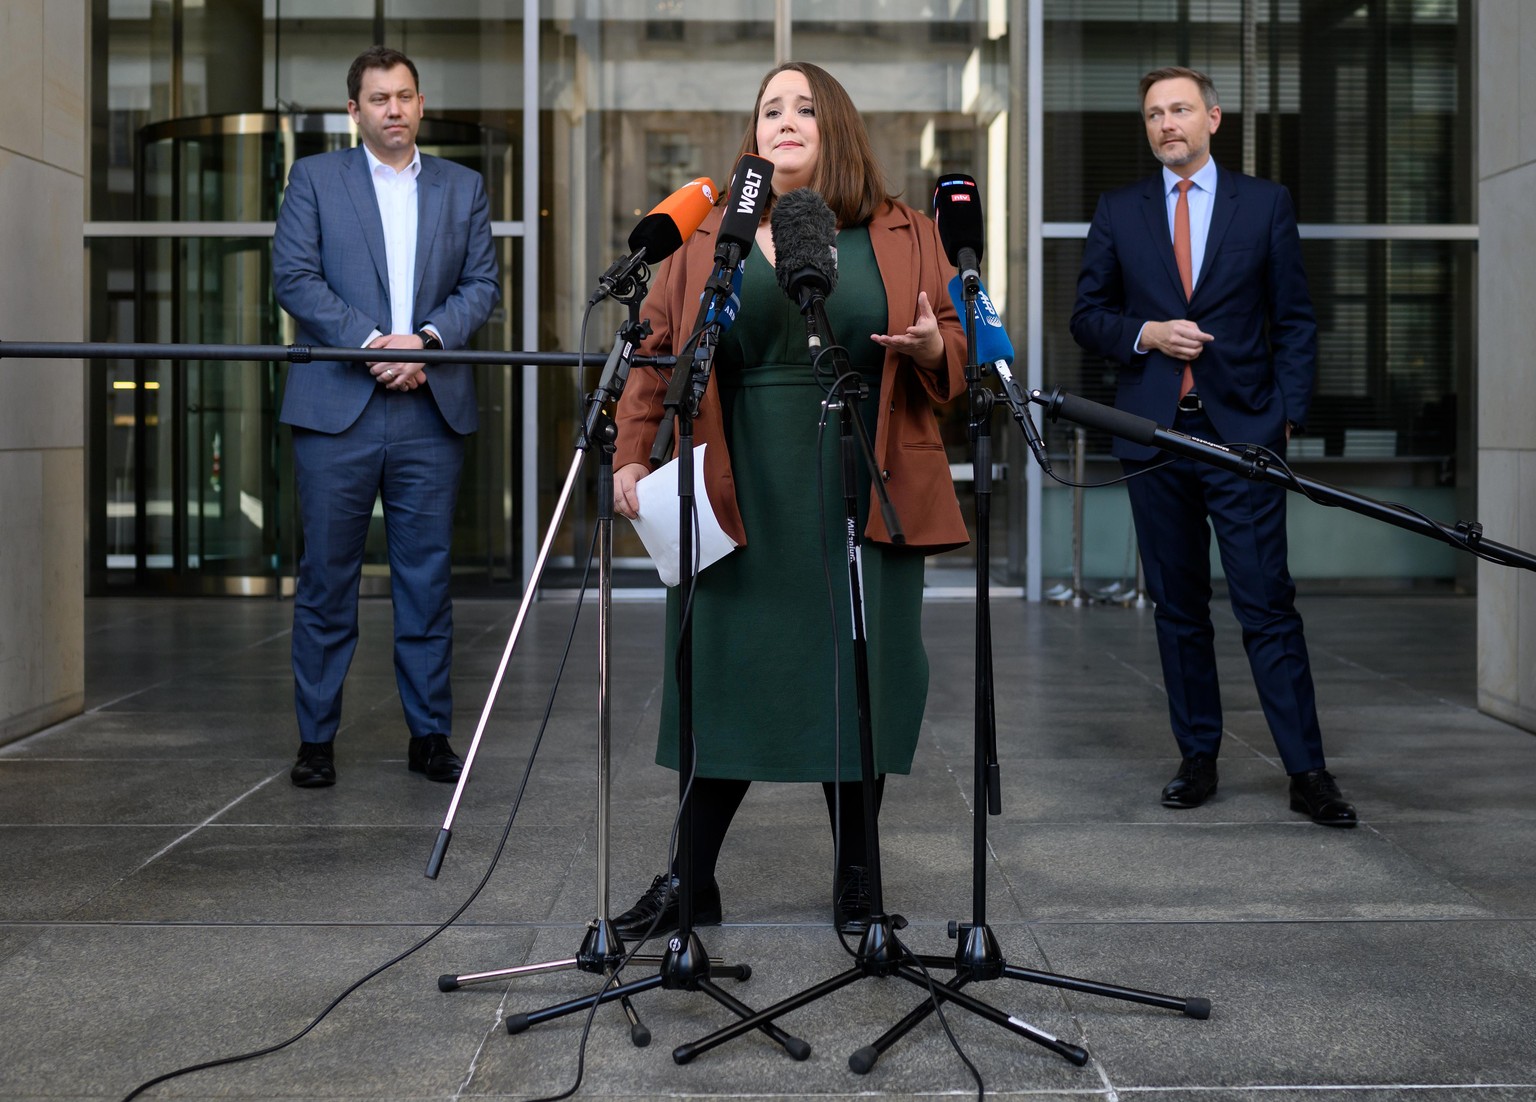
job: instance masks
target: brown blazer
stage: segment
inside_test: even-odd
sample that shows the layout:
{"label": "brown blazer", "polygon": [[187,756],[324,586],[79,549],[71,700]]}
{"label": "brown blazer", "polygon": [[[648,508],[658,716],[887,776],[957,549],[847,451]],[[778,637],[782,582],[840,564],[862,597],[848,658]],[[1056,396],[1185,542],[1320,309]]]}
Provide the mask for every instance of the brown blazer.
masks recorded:
{"label": "brown blazer", "polygon": [[[908,545],[931,555],[969,542],[931,402],[949,402],[965,394],[965,335],[946,288],[955,271],[947,262],[932,220],[894,200],[881,208],[870,222],[870,239],[889,303],[888,333],[902,332],[914,322],[918,293],[925,290],[935,312],[946,351],[945,365],[940,371],[923,371],[908,357],[887,349],[880,390],[874,453]],[[722,213],[718,207],[683,247],[662,263],[641,313],[653,330],[640,352],[651,355],[677,352],[673,340],[685,340],[695,320],[701,295],[712,268],[716,234]],[[709,442],[704,475],[707,492],[724,530],[743,546],[747,539],[735,494],[730,455],[725,444],[718,388],[712,374],[693,425],[695,446]],[[666,384],[654,370],[632,370],[617,410],[618,435],[614,467],[647,462],[662,415]],[[874,542],[891,542],[879,509],[872,508],[864,537]]]}

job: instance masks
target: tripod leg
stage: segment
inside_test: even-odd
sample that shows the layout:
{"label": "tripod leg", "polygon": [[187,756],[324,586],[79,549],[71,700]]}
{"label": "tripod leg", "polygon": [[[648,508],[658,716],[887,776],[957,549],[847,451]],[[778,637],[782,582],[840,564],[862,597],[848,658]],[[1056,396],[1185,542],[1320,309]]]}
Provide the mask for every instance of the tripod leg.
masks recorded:
{"label": "tripod leg", "polygon": [[[931,997],[918,1005],[873,1043],[851,1054],[848,1061],[850,1069],[858,1074],[866,1074],[871,1070],[880,1056],[934,1011],[934,1002]],[[943,986],[956,991],[969,981],[970,977],[957,975]]]}
{"label": "tripod leg", "polygon": [[[855,967],[801,992],[765,1010],[753,1014],[698,1041],[678,1046],[672,1054],[676,1063],[681,1064],[689,1062],[696,1056],[764,1024],[781,1015],[845,986],[867,974],[862,968]],[[806,1044],[803,1055],[795,1057],[801,1060],[810,1054]],[[721,991],[716,997],[725,994]]]}
{"label": "tripod leg", "polygon": [[1114,998],[1179,1011],[1192,1018],[1204,1020],[1210,1016],[1211,1000],[1201,997],[1184,998],[1112,985],[1009,965],[1002,972],[1007,977],[1105,997]]}
{"label": "tripod leg", "polygon": [[446,992],[456,990],[463,986],[488,982],[511,977],[576,968],[579,962],[575,957],[535,964],[461,975],[443,974],[438,979],[439,991]]}
{"label": "tripod leg", "polygon": [[[1085,1049],[1062,1041],[1058,1038],[961,991],[948,985],[937,985],[932,990],[940,997],[1058,1054],[1076,1066],[1082,1066],[1087,1062],[1089,1054]],[[917,969],[904,966],[897,971],[899,975],[925,990],[929,990],[929,979]]]}
{"label": "tripod leg", "polygon": [[522,1032],[534,1025],[583,1010],[590,1009],[593,1005],[626,998],[630,995],[661,987],[664,979],[658,974],[647,978],[607,989],[600,994],[590,995],[531,1012],[510,1015],[504,1020],[508,1033],[515,1034]]}
{"label": "tripod leg", "polygon": [[[784,1048],[797,1062],[809,1058],[811,1048],[808,1042],[789,1034],[766,1019],[757,1025],[762,1032]],[[753,1017],[754,1013],[751,1008],[715,986],[707,978],[699,981],[699,988],[743,1019]],[[687,1061],[677,1059],[676,1050],[673,1057],[679,1064]]]}
{"label": "tripod leg", "polygon": [[650,1031],[640,1020],[631,1000],[627,994],[620,998],[621,1006],[630,1024],[631,1039],[635,1047],[647,1047],[652,1039]]}

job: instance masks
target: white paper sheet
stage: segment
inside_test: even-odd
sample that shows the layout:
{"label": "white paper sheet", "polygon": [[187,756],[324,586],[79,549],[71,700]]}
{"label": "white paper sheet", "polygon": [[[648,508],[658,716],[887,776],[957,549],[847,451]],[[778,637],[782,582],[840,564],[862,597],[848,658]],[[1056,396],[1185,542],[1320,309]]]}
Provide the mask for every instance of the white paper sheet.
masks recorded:
{"label": "white paper sheet", "polygon": [[[639,502],[639,515],[632,523],[656,566],[662,582],[669,587],[677,585],[680,578],[678,459],[674,459],[637,482],[636,492]],[[708,443],[697,446],[693,451],[695,504],[698,514],[698,542],[694,550],[695,573],[717,561],[737,546],[734,540],[721,528],[707,493],[704,477],[704,461]]]}

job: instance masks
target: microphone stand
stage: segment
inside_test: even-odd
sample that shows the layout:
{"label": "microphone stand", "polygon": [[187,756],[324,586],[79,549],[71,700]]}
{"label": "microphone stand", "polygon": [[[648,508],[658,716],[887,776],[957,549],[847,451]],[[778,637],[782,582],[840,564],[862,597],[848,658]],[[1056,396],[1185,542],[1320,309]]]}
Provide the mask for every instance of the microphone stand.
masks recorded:
{"label": "microphone stand", "polygon": [[[609,917],[610,763],[611,758],[610,679],[612,588],[613,477],[612,460],[617,430],[610,411],[617,405],[634,359],[633,350],[649,333],[649,324],[639,319],[639,306],[646,293],[647,273],[642,268],[638,275],[631,269],[622,280],[605,282],[606,292],[628,306],[628,320],[619,328],[595,391],[589,395],[572,469],[572,479],[594,442],[598,445],[597,513],[598,579],[597,828],[596,911],[575,957],[489,971],[439,976],[438,987],[442,991],[519,976],[571,969],[612,977],[626,961],[624,945]],[[628,995],[619,998],[630,1025],[631,1041],[639,1048],[649,1044],[650,1033],[640,1020]],[[562,495],[549,529],[552,534],[559,528],[569,493]],[[661,957],[634,955],[627,963],[656,964]],[[534,592],[545,560],[541,557],[528,591]]]}
{"label": "microphone stand", "polygon": [[1265,481],[1299,493],[1321,505],[1339,507],[1435,539],[1500,565],[1536,571],[1536,555],[1486,538],[1480,521],[1459,521],[1451,527],[1401,505],[1364,496],[1315,480],[1272,466],[1272,453],[1254,445],[1218,445],[1160,426],[1148,419],[1071,394],[1057,387],[1048,392],[1030,391],[1027,399],[1044,407],[1051,421],[1061,417],[1145,445],[1231,471],[1251,480]]}
{"label": "microphone stand", "polygon": [[[857,410],[858,389],[844,389],[840,403],[841,474],[844,492],[856,700],[858,713],[861,778],[871,904],[871,921],[862,936],[851,967],[756,1014],[693,1043],[680,1046],[673,1053],[675,1062],[686,1063],[696,1056],[773,1019],[863,979],[897,976],[928,992],[929,1000],[891,1031],[898,1037],[918,1022],[939,998],[955,1004],[1046,1047],[1081,1065],[1087,1060],[1086,1051],[1065,1043],[959,990],[965,980],[935,987],[923,966],[954,967],[948,958],[915,957],[899,941],[895,932],[907,926],[906,918],[887,912],[883,901],[875,794],[874,760],[865,629],[863,614],[854,437],[863,426]],[[845,356],[833,337],[818,295],[802,306],[812,320],[813,340],[826,340],[827,352],[838,356],[838,377],[848,372]],[[869,1070],[874,1060],[865,1060],[866,1048],[849,1057],[850,1068],[859,1073]],[[893,542],[904,542],[897,527],[892,529]],[[867,445],[867,435],[859,433],[859,440]]]}
{"label": "microphone stand", "polygon": [[[953,958],[916,954],[924,968],[953,969],[954,977],[937,990],[955,992],[970,982],[1010,978],[1176,1010],[1198,1019],[1208,1018],[1211,1004],[1204,998],[1181,998],[1009,965],[986,918],[987,815],[1001,815],[1001,784],[997,749],[990,598],[990,546],[992,467],[991,419],[997,395],[984,381],[985,369],[976,362],[977,281],[963,280],[967,362],[966,371],[976,499],[976,582],[972,890],[972,914],[969,922],[949,921],[948,935],[959,942]],[[853,1053],[848,1060],[852,1070],[863,1075],[872,1069],[880,1055],[934,1011],[936,1002],[930,996],[873,1043]],[[1064,1042],[978,1001],[978,1006],[962,1006],[1001,1024],[1004,1019],[1015,1032],[1048,1048],[1080,1067],[1089,1059],[1085,1049]],[[1031,421],[1025,430],[1033,451],[1039,438]],[[1013,379],[1000,364],[1006,395]]]}
{"label": "microphone stand", "polygon": [[[691,623],[686,615],[680,625],[677,680],[679,717],[679,828],[677,849],[679,928],[669,939],[663,957],[637,958],[659,964],[659,972],[640,980],[605,987],[601,992],[526,1013],[509,1015],[504,1022],[509,1033],[519,1033],[534,1025],[620,999],[631,1019],[634,1044],[648,1044],[651,1036],[635,1019],[628,996],[657,988],[704,993],[743,1019],[753,1016],[753,1010],[713,983],[712,975],[745,980],[752,974],[749,965],[726,965],[709,956],[693,926],[691,870],[693,811],[688,789],[693,774]],[[677,417],[680,585],[692,585],[694,576],[693,510],[694,498],[692,422],[710,370],[719,323],[701,327],[700,339],[679,355],[665,404]],[[623,956],[622,942],[607,920],[606,848],[599,860],[599,918],[582,946],[595,966],[587,970],[609,973]],[[759,1028],[797,1060],[808,1058],[811,1046],[770,1023],[761,1023]],[[717,265],[699,321],[729,292],[729,274],[736,264],[734,259],[724,270],[724,293],[718,287],[721,268]],[[604,448],[608,464],[607,501],[599,503],[600,512],[606,510],[611,528],[612,490],[612,436]],[[521,971],[539,971],[568,966],[565,961],[486,975],[487,979]]]}
{"label": "microphone stand", "polygon": [[[673,1058],[679,1065],[752,1029],[765,1027],[774,1019],[860,979],[899,973],[904,952],[894,934],[906,925],[905,918],[885,911],[880,867],[868,668],[861,580],[861,543],[858,529],[857,476],[855,457],[855,427],[864,428],[856,407],[862,384],[856,380],[852,389],[844,386],[841,402],[830,396],[840,413],[840,470],[845,509],[845,531],[852,624],[853,656],[864,826],[866,834],[868,883],[871,900],[871,921],[861,937],[853,967],[755,1014],[692,1043],[676,1047]],[[848,371],[846,357],[833,338],[817,294],[804,305],[813,349],[824,339],[827,346],[823,354],[833,354],[839,378]],[[899,525],[891,527],[893,542],[902,542]],[[868,448],[867,434],[860,432],[857,440]]]}

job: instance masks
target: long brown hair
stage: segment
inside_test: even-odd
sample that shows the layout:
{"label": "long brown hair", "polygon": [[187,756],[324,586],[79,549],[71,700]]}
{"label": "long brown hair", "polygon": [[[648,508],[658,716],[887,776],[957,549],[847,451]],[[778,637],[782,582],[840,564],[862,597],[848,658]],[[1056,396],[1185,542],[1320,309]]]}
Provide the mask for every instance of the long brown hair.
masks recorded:
{"label": "long brown hair", "polygon": [[760,85],[740,153],[758,154],[756,136],[758,117],[768,83],[785,70],[799,72],[806,78],[814,106],[821,148],[810,186],[822,196],[842,227],[866,224],[883,204],[892,198],[886,187],[884,171],[875,154],[861,117],[843,86],[822,67],[806,62],[786,62],[767,72]]}

